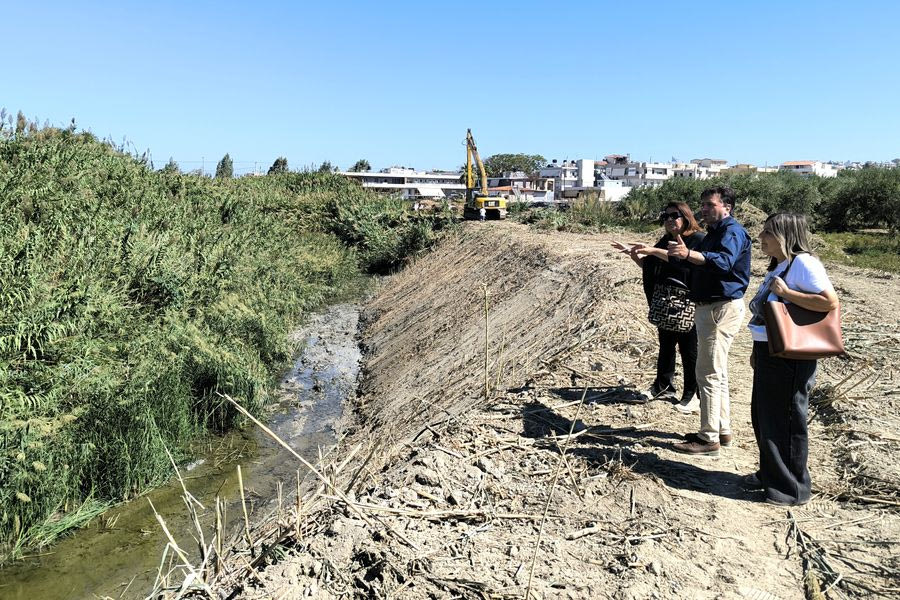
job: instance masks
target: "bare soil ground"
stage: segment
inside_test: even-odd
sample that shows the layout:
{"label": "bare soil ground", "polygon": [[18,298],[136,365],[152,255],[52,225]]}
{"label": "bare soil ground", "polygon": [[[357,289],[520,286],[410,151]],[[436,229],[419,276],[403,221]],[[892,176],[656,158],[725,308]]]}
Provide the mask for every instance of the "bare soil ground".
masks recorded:
{"label": "bare soil ground", "polygon": [[[812,410],[810,462],[815,495],[810,505],[790,510],[766,505],[738,485],[739,477],[756,469],[757,452],[750,423],[750,336],[743,330],[731,351],[730,382],[736,443],[716,457],[687,457],[673,452],[669,445],[698,426],[698,416],[680,416],[668,402],[634,403],[636,392],[652,381],[657,346],[655,330],[648,322],[637,268],[608,245],[614,236],[539,233],[510,222],[471,225],[399,274],[384,281],[365,309],[360,334],[364,349],[363,378],[350,425],[327,470],[332,482],[347,491],[352,507],[321,485],[315,498],[306,500],[300,537],[287,520],[279,524],[279,559],[233,561],[231,575],[219,579],[217,589],[244,597],[316,598],[524,598],[529,587],[533,598],[710,598],[895,597],[900,590],[900,383],[893,358],[900,350],[900,277],[828,264],[841,300],[850,358],[822,360]],[[485,286],[489,295],[488,393],[485,399]],[[754,290],[765,263],[756,256]]]}

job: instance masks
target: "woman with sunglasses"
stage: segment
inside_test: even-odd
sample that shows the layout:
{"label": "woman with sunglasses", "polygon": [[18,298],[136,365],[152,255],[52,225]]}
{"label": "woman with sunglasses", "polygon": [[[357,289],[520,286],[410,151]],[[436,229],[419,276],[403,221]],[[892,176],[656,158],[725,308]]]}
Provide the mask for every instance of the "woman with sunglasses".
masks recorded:
{"label": "woman with sunglasses", "polygon": [[[613,243],[613,247],[629,255],[636,264],[642,268],[643,285],[648,304],[651,304],[655,287],[660,284],[680,286],[687,290],[690,279],[689,268],[685,261],[669,256],[667,250],[669,243],[675,241],[676,235],[680,235],[689,249],[696,249],[705,235],[700,228],[689,206],[682,202],[669,202],[660,216],[666,232],[655,245],[633,244],[629,247],[617,242]],[[677,348],[681,356],[684,375],[684,384],[680,401],[676,408],[685,415],[699,411],[699,399],[696,395],[697,387],[695,371],[697,356],[697,330],[692,325],[688,331],[679,332],[658,328],[659,350],[655,380],[649,389],[641,394],[646,400],[659,399],[673,401],[677,399],[674,381]]]}

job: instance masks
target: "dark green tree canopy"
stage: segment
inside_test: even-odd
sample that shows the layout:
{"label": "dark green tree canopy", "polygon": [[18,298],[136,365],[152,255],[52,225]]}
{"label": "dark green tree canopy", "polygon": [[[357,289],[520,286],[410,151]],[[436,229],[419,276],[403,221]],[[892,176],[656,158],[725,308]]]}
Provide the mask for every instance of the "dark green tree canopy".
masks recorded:
{"label": "dark green tree canopy", "polygon": [[233,162],[229,154],[227,152],[217,165],[215,176],[217,178],[233,178]]}
{"label": "dark green tree canopy", "polygon": [[269,169],[267,173],[269,175],[286,173],[288,170],[288,162],[286,158],[282,157],[278,157]]}
{"label": "dark green tree canopy", "polygon": [[348,170],[351,172],[366,172],[371,171],[371,167],[369,162],[365,159],[360,159]]}
{"label": "dark green tree canopy", "polygon": [[495,154],[484,160],[484,165],[488,176],[495,177],[502,175],[504,172],[521,171],[530,176],[536,173],[547,161],[543,156],[539,155],[515,154]]}
{"label": "dark green tree canopy", "polygon": [[162,172],[167,173],[180,173],[180,169],[178,165],[171,156],[169,160],[165,165],[162,170]]}
{"label": "dark green tree canopy", "polygon": [[331,173],[337,171],[336,167],[334,167],[331,162],[327,160],[322,162],[318,169],[318,173]]}

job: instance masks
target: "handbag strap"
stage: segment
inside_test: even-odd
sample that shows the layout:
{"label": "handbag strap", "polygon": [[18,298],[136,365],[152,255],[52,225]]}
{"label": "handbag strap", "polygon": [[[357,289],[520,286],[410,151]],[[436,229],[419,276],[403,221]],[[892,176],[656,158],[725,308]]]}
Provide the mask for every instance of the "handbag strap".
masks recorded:
{"label": "handbag strap", "polygon": [[[782,273],[776,276],[782,278],[783,282],[784,280],[787,287],[786,278],[787,274],[791,267],[796,257],[792,257],[789,262],[789,263]],[[784,302],[784,298],[778,295],[775,296],[779,301]],[[770,280],[769,289],[771,286],[771,282]]]}

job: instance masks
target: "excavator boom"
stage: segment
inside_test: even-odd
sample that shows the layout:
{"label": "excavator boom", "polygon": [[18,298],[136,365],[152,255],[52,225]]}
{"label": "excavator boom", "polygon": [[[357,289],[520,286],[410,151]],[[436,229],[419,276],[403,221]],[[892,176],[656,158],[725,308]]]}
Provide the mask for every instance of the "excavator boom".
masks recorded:
{"label": "excavator boom", "polygon": [[[480,182],[481,192],[483,196],[488,196],[487,177],[483,162],[480,158],[475,142],[470,129],[467,129],[467,153],[474,157],[479,170],[481,180]],[[466,164],[471,172],[471,163],[470,161]],[[474,182],[470,182],[469,187],[474,187]],[[471,178],[471,173],[469,173],[469,177]]]}

